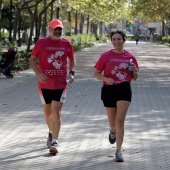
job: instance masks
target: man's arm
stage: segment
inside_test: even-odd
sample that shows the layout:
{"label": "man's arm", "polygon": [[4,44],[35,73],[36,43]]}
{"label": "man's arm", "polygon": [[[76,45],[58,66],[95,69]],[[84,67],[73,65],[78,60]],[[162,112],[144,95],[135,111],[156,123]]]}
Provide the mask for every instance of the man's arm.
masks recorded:
{"label": "man's arm", "polygon": [[76,67],[76,62],[75,58],[71,58],[70,60],[70,57],[68,63],[69,61],[69,73],[68,77],[70,78],[70,82],[68,83],[73,83],[74,79],[75,72],[74,71]]}
{"label": "man's arm", "polygon": [[69,71],[74,71],[76,67],[76,62],[75,58],[71,58],[71,60],[69,57]]}
{"label": "man's arm", "polygon": [[31,56],[29,61],[30,63],[31,68],[32,68],[36,75],[39,82],[44,83],[46,82],[46,78],[47,78],[45,75],[40,72],[37,66],[36,60],[35,56]]}

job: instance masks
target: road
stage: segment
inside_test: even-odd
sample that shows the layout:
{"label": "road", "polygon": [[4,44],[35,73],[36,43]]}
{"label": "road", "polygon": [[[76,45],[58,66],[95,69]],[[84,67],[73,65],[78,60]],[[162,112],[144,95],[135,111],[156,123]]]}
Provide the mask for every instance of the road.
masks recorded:
{"label": "road", "polygon": [[62,117],[62,125],[59,137],[59,154],[56,156],[51,156],[48,152],[46,145],[48,130],[44,120],[42,108],[37,90],[37,83],[36,78],[31,69],[26,70],[15,74],[13,79],[8,79],[2,75],[0,77],[0,115],[1,119],[0,124],[0,169],[5,170],[51,170],[55,169],[64,170],[154,170],[170,170],[170,122],[170,49],[168,47],[151,43],[141,42],[136,46],[134,41],[126,41],[125,48],[133,53],[136,57],[138,61],[140,69],[140,76],[138,80],[132,83],[133,97],[132,102],[127,115],[125,125],[125,134],[123,146],[125,162],[121,163],[114,162],[115,146],[110,144],[108,140],[109,129],[106,114],[100,99],[100,91],[102,84],[94,78],[93,74],[94,70],[93,67],[101,53],[112,48],[111,43],[99,44],[93,47],[80,51],[75,54],[77,60],[76,79],[73,85],[69,85],[66,102],[63,108]]}

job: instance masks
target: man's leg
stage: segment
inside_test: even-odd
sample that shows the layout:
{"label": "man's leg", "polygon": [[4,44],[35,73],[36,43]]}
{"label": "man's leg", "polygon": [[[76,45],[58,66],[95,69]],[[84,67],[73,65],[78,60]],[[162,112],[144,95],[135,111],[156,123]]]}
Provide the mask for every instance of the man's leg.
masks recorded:
{"label": "man's leg", "polygon": [[48,148],[51,148],[52,136],[52,115],[51,104],[43,104],[44,111],[44,115],[46,123],[49,129],[48,139],[47,140],[47,144]]}
{"label": "man's leg", "polygon": [[53,104],[43,104],[44,111],[44,115],[46,123],[49,129],[49,131],[52,131],[52,112],[51,105]]}
{"label": "man's leg", "polygon": [[51,109],[52,111],[52,141],[51,145],[52,145],[49,152],[54,154],[58,153],[58,148],[57,150],[58,144],[58,140],[57,142],[59,134],[61,125],[61,109],[63,105],[63,103],[55,101],[52,101]]}
{"label": "man's leg", "polygon": [[58,139],[60,129],[61,125],[61,111],[63,104],[63,103],[55,101],[52,101],[52,108],[51,106],[52,112],[52,125],[53,139]]}

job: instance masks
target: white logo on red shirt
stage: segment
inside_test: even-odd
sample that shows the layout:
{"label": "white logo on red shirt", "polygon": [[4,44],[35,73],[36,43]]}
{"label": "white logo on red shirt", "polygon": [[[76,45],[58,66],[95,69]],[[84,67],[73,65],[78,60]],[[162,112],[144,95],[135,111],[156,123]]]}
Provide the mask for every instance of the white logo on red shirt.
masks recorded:
{"label": "white logo on red shirt", "polygon": [[52,64],[55,68],[56,69],[60,69],[63,63],[62,60],[62,58],[61,58],[64,54],[64,52],[62,51],[58,51],[54,54],[56,55],[52,54],[48,59],[48,63],[52,63]]}
{"label": "white logo on red shirt", "polygon": [[113,69],[112,71],[111,69],[111,74],[114,75],[115,74],[119,80],[124,80],[126,78],[127,74],[125,70],[128,66],[128,64],[126,63],[120,63],[119,66],[115,66]]}

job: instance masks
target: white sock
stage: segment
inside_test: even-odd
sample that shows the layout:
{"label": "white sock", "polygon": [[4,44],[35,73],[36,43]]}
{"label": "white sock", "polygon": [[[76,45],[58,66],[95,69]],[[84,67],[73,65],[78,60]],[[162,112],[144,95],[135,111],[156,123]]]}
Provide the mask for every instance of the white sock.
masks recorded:
{"label": "white sock", "polygon": [[52,139],[52,143],[58,143],[57,140],[58,139]]}

